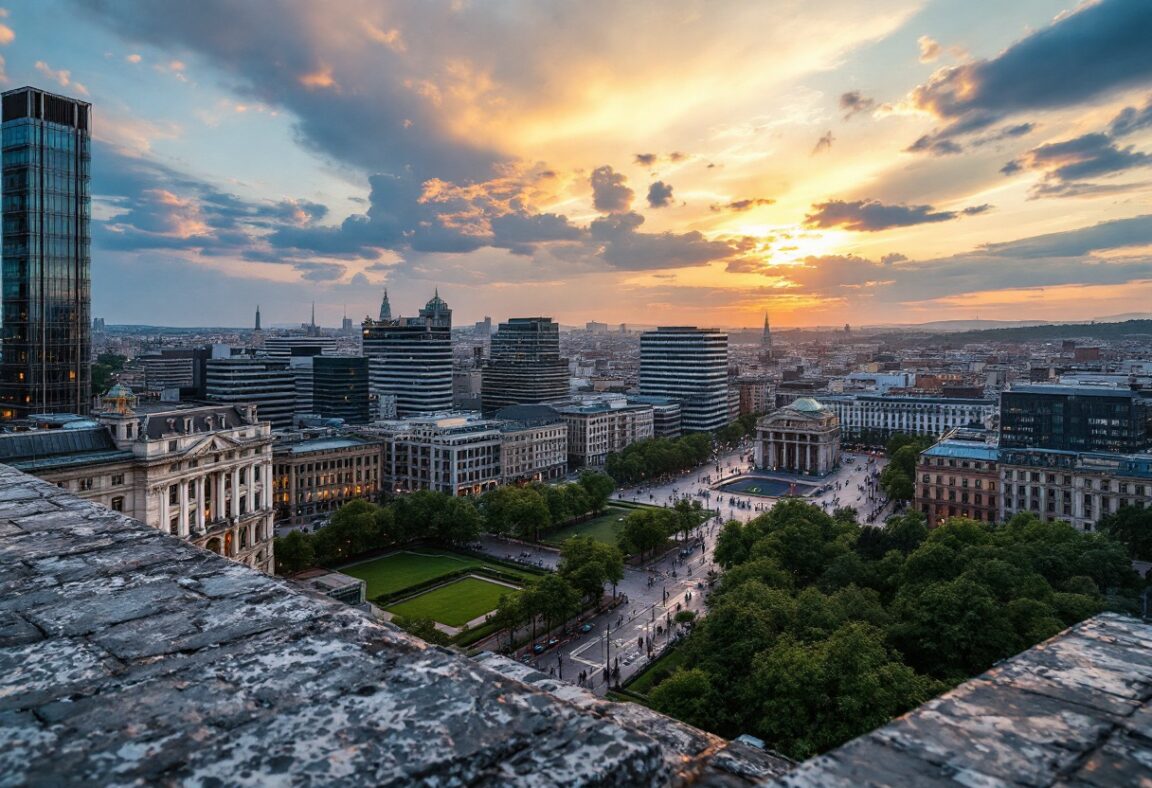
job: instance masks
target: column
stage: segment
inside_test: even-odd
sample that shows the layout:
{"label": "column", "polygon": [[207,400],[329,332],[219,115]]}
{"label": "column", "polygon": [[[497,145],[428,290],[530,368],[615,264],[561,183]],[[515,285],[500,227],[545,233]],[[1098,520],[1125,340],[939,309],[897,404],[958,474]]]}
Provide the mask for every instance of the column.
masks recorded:
{"label": "column", "polygon": [[179,535],[186,538],[189,534],[188,519],[189,514],[187,488],[187,483],[181,479],[176,481],[179,491]]}
{"label": "column", "polygon": [[227,517],[226,503],[225,476],[223,472],[217,471],[214,475],[216,490],[215,515],[217,519],[223,519]]}
{"label": "column", "polygon": [[259,508],[257,503],[256,488],[256,482],[255,478],[257,465],[253,464],[248,467],[247,472],[248,482],[247,486],[248,502],[248,508],[249,512],[254,512]]}
{"label": "column", "polygon": [[197,504],[196,517],[197,528],[202,532],[205,530],[205,479],[202,475],[195,479]]}
{"label": "column", "polygon": [[263,508],[270,511],[273,507],[273,466],[269,464],[263,467]]}
{"label": "column", "polygon": [[234,466],[232,470],[232,480],[231,500],[229,506],[229,517],[235,517],[239,516],[240,487],[239,482],[239,466]]}
{"label": "column", "polygon": [[170,519],[168,489],[168,485],[163,485],[158,490],[160,498],[160,530],[165,533],[170,533]]}

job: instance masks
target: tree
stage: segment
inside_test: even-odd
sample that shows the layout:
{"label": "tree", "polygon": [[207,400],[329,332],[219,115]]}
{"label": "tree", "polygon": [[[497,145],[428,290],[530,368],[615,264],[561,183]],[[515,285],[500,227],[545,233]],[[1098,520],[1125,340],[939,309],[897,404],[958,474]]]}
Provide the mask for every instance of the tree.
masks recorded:
{"label": "tree", "polygon": [[623,557],[619,548],[598,542],[587,536],[577,536],[566,540],[562,546],[560,554],[561,559],[557,569],[558,574],[590,600],[598,603],[603,593],[603,587],[606,582],[612,582],[614,586],[623,576]]}
{"label": "tree", "polygon": [[536,489],[506,486],[495,489],[485,494],[483,501],[485,512],[485,527],[492,533],[510,533],[518,538],[537,541],[541,530],[548,527],[552,523],[548,505],[543,494]]}
{"label": "tree", "polygon": [[669,510],[659,509],[640,509],[632,512],[627,516],[618,537],[620,548],[626,552],[638,553],[642,561],[648,551],[657,549],[665,544],[670,534],[674,532],[676,525],[675,513]]}
{"label": "tree", "polygon": [[579,610],[579,592],[563,578],[556,574],[548,574],[532,582],[534,607],[544,618],[548,630],[565,621]]}
{"label": "tree", "polygon": [[879,483],[881,488],[889,499],[895,501],[903,501],[910,500],[914,497],[915,491],[914,477],[905,472],[897,463],[891,463],[881,472]]}
{"label": "tree", "polygon": [[284,537],[277,537],[274,542],[275,571],[281,575],[288,575],[313,566],[315,562],[315,552],[309,536],[299,531],[293,531]]}
{"label": "tree", "polygon": [[677,530],[683,537],[686,542],[692,530],[699,526],[704,518],[701,501],[696,500],[679,499],[674,505],[673,509],[676,514]]}
{"label": "tree", "polygon": [[604,473],[596,471],[586,470],[579,475],[579,483],[588,495],[592,511],[597,514],[601,512],[615,488],[615,483],[611,477]]}
{"label": "tree", "polygon": [[693,725],[709,730],[716,730],[718,726],[715,713],[716,701],[709,674],[701,669],[679,670],[658,684],[651,694],[652,705],[657,710]]}
{"label": "tree", "polygon": [[534,614],[529,612],[525,604],[524,595],[520,592],[501,595],[497,606],[492,615],[492,619],[498,626],[506,631],[508,635],[508,647],[510,650],[513,646],[515,630],[528,621]]}
{"label": "tree", "polygon": [[1099,524],[1099,529],[1124,545],[1132,559],[1152,562],[1152,508],[1124,506],[1117,511],[1102,518]]}

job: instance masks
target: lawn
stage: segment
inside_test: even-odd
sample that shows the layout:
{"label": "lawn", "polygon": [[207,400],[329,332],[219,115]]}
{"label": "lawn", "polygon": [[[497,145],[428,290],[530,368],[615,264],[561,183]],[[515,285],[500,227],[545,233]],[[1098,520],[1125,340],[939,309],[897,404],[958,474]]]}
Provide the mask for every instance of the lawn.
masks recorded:
{"label": "lawn", "polygon": [[597,517],[550,531],[543,535],[541,541],[547,544],[559,546],[567,539],[576,536],[590,536],[596,541],[612,545],[617,545],[617,535],[622,525],[622,521],[632,509],[616,507],[609,507],[604,513]]}
{"label": "lawn", "polygon": [[473,577],[466,577],[422,594],[412,599],[386,608],[390,613],[415,618],[427,618],[454,627],[459,627],[471,620],[492,611],[497,607],[500,596],[514,591],[509,587]]}
{"label": "lawn", "polygon": [[685,661],[686,653],[683,648],[674,648],[646,668],[642,674],[626,685],[627,690],[647,697],[655,687],[674,672]]}
{"label": "lawn", "polygon": [[[373,560],[338,569],[342,573],[367,581],[366,598],[372,599],[383,594],[389,594],[461,569],[470,569],[488,566],[510,574],[517,574],[516,570],[487,563],[481,559],[433,549],[421,549],[417,551],[399,551]],[[525,579],[531,575],[524,574]]]}

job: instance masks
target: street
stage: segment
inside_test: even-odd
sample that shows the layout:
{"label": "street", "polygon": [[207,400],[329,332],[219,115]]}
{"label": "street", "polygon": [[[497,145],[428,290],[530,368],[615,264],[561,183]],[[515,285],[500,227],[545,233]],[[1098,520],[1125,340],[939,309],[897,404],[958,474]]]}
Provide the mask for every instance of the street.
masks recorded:
{"label": "street", "polygon": [[[690,553],[681,559],[677,549],[640,569],[628,566],[616,592],[627,597],[626,603],[591,620],[592,632],[575,634],[556,648],[530,658],[530,665],[575,684],[582,673],[587,677],[583,684],[601,695],[617,680],[605,681],[605,668],[619,669],[619,683],[623,683],[649,662],[649,647],[655,659],[680,628],[673,619],[678,611],[689,610],[704,614],[708,572],[716,568],[711,557],[721,525],[729,520],[748,521],[770,509],[776,499],[718,492],[712,488],[751,469],[747,459],[749,449],[743,447],[664,485],[618,490],[615,500],[671,506],[679,497],[700,500],[704,508],[720,512],[693,533]],[[872,481],[883,467],[884,461],[864,454],[845,454],[846,461],[829,476],[810,482],[823,490],[807,499],[829,512],[840,506],[856,507],[862,522],[875,511],[874,522],[882,524],[884,512]],[[558,550],[486,536],[480,540],[483,550],[499,557],[555,569],[559,557]]]}

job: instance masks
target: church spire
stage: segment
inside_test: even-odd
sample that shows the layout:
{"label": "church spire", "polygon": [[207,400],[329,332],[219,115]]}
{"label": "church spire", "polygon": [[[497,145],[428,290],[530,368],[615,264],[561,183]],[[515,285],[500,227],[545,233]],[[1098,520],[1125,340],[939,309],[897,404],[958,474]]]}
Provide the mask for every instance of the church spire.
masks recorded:
{"label": "church spire", "polygon": [[261,317],[260,308],[257,304],[255,315],[255,325],[254,330],[258,332],[262,330],[261,327]]}
{"label": "church spire", "polygon": [[385,288],[383,292],[383,296],[379,312],[379,320],[384,321],[392,319],[387,289]]}

